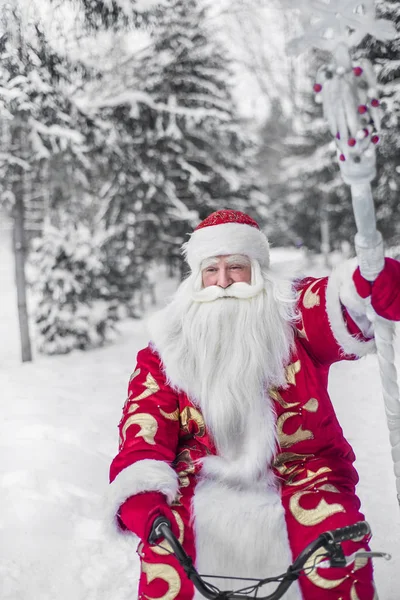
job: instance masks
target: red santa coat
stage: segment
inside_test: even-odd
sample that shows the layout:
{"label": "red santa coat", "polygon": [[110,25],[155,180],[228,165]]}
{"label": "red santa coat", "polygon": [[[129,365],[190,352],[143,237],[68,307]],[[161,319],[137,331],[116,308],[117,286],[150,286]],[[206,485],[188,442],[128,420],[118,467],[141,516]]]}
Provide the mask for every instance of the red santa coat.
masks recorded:
{"label": "red santa coat", "polygon": [[[139,352],[136,367],[130,379],[127,399],[120,424],[120,450],[112,463],[110,473],[113,515],[128,497],[141,492],[156,490],[165,494],[176,516],[181,532],[181,541],[201,572],[237,576],[266,577],[283,572],[294,557],[321,532],[363,520],[355,490],[358,477],[353,465],[355,457],[352,449],[344,437],[327,392],[329,366],[338,360],[355,358],[374,350],[374,341],[365,339],[339,300],[340,282],[337,277],[304,280],[298,285],[300,318],[290,363],[286,368],[288,388],[268,390],[275,416],[278,444],[270,472],[275,474],[276,491],[260,482],[252,488],[226,485],[202,478],[202,459],[217,454],[200,412],[185,393],[175,391],[167,382],[159,356],[151,346]],[[310,600],[371,600],[375,597],[370,563],[358,560],[346,569],[317,569],[300,578],[300,589],[295,587],[284,598]],[[167,550],[151,546],[142,539],[138,548],[142,568],[138,598],[191,600],[199,597],[175,559]],[[359,548],[367,548],[366,540],[345,543],[345,551],[349,556]],[[259,562],[252,573],[240,571],[247,559],[250,566]]]}

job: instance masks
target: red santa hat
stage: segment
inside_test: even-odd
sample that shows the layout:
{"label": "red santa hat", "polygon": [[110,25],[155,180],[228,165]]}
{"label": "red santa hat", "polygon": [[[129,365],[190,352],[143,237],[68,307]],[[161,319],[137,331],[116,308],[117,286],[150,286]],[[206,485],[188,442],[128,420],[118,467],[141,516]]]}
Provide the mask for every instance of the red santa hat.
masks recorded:
{"label": "red santa hat", "polygon": [[267,238],[260,229],[256,221],[246,214],[239,211],[224,209],[211,214],[196,227],[188,242],[184,243],[183,250],[186,259],[192,271],[195,272],[201,268],[202,261],[210,257],[237,254],[241,254],[257,260],[262,268],[268,268],[270,262],[269,245]]}

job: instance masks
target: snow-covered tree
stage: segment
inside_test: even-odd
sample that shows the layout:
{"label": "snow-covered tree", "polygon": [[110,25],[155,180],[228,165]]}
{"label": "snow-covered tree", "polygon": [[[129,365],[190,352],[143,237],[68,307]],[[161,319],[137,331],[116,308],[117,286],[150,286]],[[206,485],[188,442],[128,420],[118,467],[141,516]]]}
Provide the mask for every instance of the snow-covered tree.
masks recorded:
{"label": "snow-covered tree", "polygon": [[97,100],[100,117],[112,124],[109,134],[119,139],[118,146],[124,148],[123,154],[112,157],[113,183],[119,191],[109,196],[107,216],[111,223],[126,222],[128,227],[133,227],[136,244],[135,250],[146,260],[156,257],[179,257],[179,248],[184,240],[184,234],[200,219],[213,210],[227,206],[249,210],[257,216],[258,206],[263,205],[263,198],[256,197],[255,174],[253,167],[253,144],[246,136],[232,97],[229,67],[222,48],[213,42],[205,24],[206,13],[199,8],[196,1],[169,0],[157,17],[157,23],[152,29],[148,48],[130,61],[134,76],[128,76],[128,89],[126,80],[110,94]]}
{"label": "snow-covered tree", "polygon": [[113,337],[118,316],[118,306],[108,285],[107,243],[115,232],[99,231],[95,234],[83,224],[75,224],[70,220],[63,218],[59,228],[46,223],[42,237],[34,239],[30,263],[30,277],[32,285],[34,305],[33,316],[37,332],[37,349],[45,354],[64,354],[76,349],[83,350],[101,345]]}
{"label": "snow-covered tree", "polygon": [[[276,175],[268,189],[272,205],[272,212],[278,225],[271,233],[273,242],[283,234],[283,240],[299,245],[304,245],[313,250],[325,250],[329,242],[331,248],[339,246],[342,240],[347,240],[355,234],[349,191],[342,181],[336,158],[336,149],[326,122],[321,113],[321,106],[315,102],[312,79],[309,75],[296,100],[297,110],[293,117],[290,128],[286,123],[279,141],[282,157],[276,170]],[[268,127],[272,126],[267,124],[264,136],[268,141]],[[331,232],[327,240],[327,229]],[[271,121],[275,122],[272,114]]]}
{"label": "snow-covered tree", "polygon": [[[79,55],[76,51],[68,54],[49,28],[51,24],[40,11],[41,5],[25,7],[21,1],[6,8],[2,16],[8,33],[3,38],[0,47],[0,73],[2,80],[0,91],[0,109],[2,118],[0,168],[2,179],[2,199],[12,211],[16,205],[26,215],[25,226],[34,227],[33,235],[39,235],[46,219],[50,220],[55,227],[61,229],[60,219],[68,218],[93,232],[102,227],[101,210],[106,200],[97,194],[101,190],[96,183],[100,180],[107,184],[110,156],[121,156],[125,148],[118,148],[118,141],[101,119],[93,120],[79,106],[78,95],[100,72],[88,59],[90,48]],[[131,314],[137,314],[136,292],[146,279],[139,263],[143,260],[132,252],[131,228],[108,236],[102,249],[106,294],[102,296],[105,313],[109,310],[115,315],[114,306],[119,300],[128,306]],[[86,317],[86,326],[90,331],[92,320],[88,310],[80,308],[79,326],[73,343],[73,318],[70,322],[67,347],[84,346],[83,323]],[[50,279],[49,285],[60,285],[58,297],[70,305],[70,301],[63,292],[62,267],[66,281],[73,275],[68,271],[74,267],[74,262],[63,261],[57,268],[57,278]],[[62,304],[54,304],[51,314],[59,329],[54,325],[52,334],[67,338],[62,331],[62,320],[56,320],[56,312],[63,314]],[[48,299],[48,288],[36,286],[36,295],[43,293],[40,305],[45,306]],[[127,164],[119,161],[116,171],[120,180],[125,178],[124,171]],[[51,351],[62,350],[64,344],[53,344]],[[89,289],[81,291],[81,297],[93,294]],[[27,244],[22,242],[22,249],[25,259]],[[39,345],[48,352],[47,342]],[[43,320],[36,312],[35,319]],[[111,184],[112,193],[118,194]],[[48,240],[43,239],[47,248]],[[20,218],[22,231],[24,226]]]}
{"label": "snow-covered tree", "polygon": [[82,65],[69,62],[66,57],[59,54],[49,43],[42,23],[31,15],[26,19],[22,8],[17,3],[11,7],[5,8],[2,16],[7,32],[2,38],[0,48],[0,73],[2,84],[0,91],[0,114],[2,118],[1,138],[2,146],[0,165],[3,189],[10,192],[5,196],[9,199],[23,193],[25,208],[29,212],[32,201],[41,196],[42,204],[52,205],[52,193],[59,196],[60,192],[70,197],[80,195],[87,179],[88,161],[86,157],[87,141],[83,132],[87,127],[86,120],[71,100],[69,90],[72,78],[81,78]]}
{"label": "snow-covered tree", "polygon": [[376,70],[378,78],[378,88],[382,109],[382,125],[381,138],[377,154],[377,164],[378,176],[374,185],[374,196],[376,207],[377,225],[383,235],[387,245],[395,245],[399,243],[400,235],[400,211],[399,207],[400,173],[400,88],[399,84],[400,72],[400,7],[399,2],[391,0],[377,0],[377,17],[389,20],[394,24],[398,33],[395,39],[387,41],[381,41],[371,36],[367,37],[356,52],[356,56],[364,56],[372,62]]}

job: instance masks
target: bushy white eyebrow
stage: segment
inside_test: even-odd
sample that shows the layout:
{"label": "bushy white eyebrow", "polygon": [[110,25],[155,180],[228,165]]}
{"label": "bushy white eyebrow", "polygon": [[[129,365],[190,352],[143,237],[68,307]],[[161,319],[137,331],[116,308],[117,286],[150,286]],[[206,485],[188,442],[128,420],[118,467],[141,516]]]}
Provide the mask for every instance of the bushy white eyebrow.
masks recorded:
{"label": "bushy white eyebrow", "polygon": [[238,255],[230,255],[226,257],[226,263],[229,265],[234,263],[243,266],[250,266],[251,262],[247,256],[240,254],[236,254]]}
{"label": "bushy white eyebrow", "polygon": [[[225,257],[227,265],[236,264],[243,266],[251,266],[251,261],[247,256],[240,254],[234,255],[228,255]],[[204,270],[209,267],[218,265],[219,261],[221,257],[209,257],[211,258],[204,259],[201,264],[201,270]]]}
{"label": "bushy white eyebrow", "polygon": [[219,260],[217,257],[209,257],[211,258],[204,259],[201,264],[201,270],[203,270],[211,266],[215,266],[218,264]]}

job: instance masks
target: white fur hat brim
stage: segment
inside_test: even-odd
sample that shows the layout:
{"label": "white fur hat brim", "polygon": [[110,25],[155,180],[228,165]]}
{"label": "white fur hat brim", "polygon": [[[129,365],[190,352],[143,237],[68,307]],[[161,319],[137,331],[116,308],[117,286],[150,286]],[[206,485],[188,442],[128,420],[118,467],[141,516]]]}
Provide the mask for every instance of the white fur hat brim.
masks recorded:
{"label": "white fur hat brim", "polygon": [[187,262],[194,273],[201,268],[202,261],[208,258],[236,254],[246,255],[251,259],[256,259],[262,268],[268,268],[270,263],[270,257],[269,244],[265,235],[258,229],[250,225],[238,223],[225,223],[216,225],[204,227],[194,231],[189,240],[183,245],[182,249]]}

